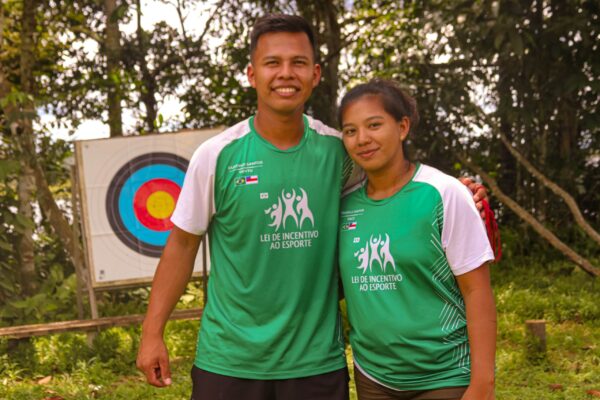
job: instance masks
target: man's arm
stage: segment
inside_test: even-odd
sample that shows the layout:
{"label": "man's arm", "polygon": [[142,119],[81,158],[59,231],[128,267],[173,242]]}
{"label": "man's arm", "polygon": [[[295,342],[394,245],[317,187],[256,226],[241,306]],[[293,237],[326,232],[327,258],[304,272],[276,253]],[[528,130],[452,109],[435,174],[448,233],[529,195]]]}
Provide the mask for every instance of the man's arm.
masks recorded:
{"label": "man's arm", "polygon": [[149,384],[159,387],[169,386],[171,382],[168,353],[163,337],[165,325],[178,300],[184,292],[192,273],[195,259],[202,236],[191,234],[175,226],[169,236],[153,280],[148,309],[142,327],[142,335],[137,360],[137,366],[145,375]]}
{"label": "man's arm", "polygon": [[471,379],[469,387],[461,400],[493,400],[494,398],[496,334],[496,310],[490,282],[489,266],[485,264],[476,269],[456,277],[466,305],[467,327],[470,346],[471,362]]}

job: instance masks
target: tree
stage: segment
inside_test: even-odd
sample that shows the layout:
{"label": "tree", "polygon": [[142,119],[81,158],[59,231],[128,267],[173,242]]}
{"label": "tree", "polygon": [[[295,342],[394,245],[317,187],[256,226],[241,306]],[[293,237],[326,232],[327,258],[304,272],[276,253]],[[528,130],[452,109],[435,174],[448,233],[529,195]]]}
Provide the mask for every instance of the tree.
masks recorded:
{"label": "tree", "polygon": [[[51,143],[43,135],[43,130],[34,126],[38,108],[47,94],[39,83],[54,75],[57,61],[61,56],[62,44],[69,46],[69,41],[61,42],[55,39],[56,26],[51,18],[43,26],[38,23],[41,13],[46,17],[53,16],[51,12],[41,9],[35,0],[28,0],[21,3],[3,4],[1,37],[3,42],[2,65],[0,69],[0,119],[2,123],[2,153],[14,159],[3,160],[0,187],[3,198],[9,200],[0,207],[3,236],[19,236],[18,253],[9,252],[10,256],[17,256],[14,264],[10,260],[2,263],[2,267],[14,265],[20,272],[20,298],[31,297],[37,299],[38,305],[43,304],[45,298],[38,291],[41,276],[47,276],[53,260],[49,253],[45,261],[35,254],[44,243],[51,242],[44,239],[34,240],[34,234],[45,238],[45,230],[52,230],[71,254],[79,244],[73,236],[66,216],[57,204],[52,187],[65,176],[55,172],[61,168],[60,164],[69,148],[61,147],[59,143]],[[12,291],[1,284],[0,298]],[[16,214],[10,209],[11,203],[21,204]],[[39,204],[39,210],[34,221],[33,207]],[[33,311],[19,305],[20,310],[27,312]],[[27,190],[23,189],[23,181],[28,183]],[[11,304],[18,304],[13,296]],[[57,252],[62,253],[63,249],[60,245]],[[2,313],[6,314],[8,308],[3,308]]]}
{"label": "tree", "polygon": [[[35,60],[35,52],[34,35],[36,24],[35,17],[37,5],[36,0],[24,0],[21,21],[20,71],[20,79],[21,91],[26,95],[19,111],[18,124],[13,126],[13,133],[18,137],[17,142],[21,142],[21,149],[26,142],[33,141],[33,127],[32,121],[35,113],[32,94],[34,85],[33,76],[33,67]],[[24,295],[31,295],[36,292],[37,284],[34,256],[33,222],[24,229],[19,239],[18,248],[22,290]],[[33,171],[27,162],[21,157],[21,178],[18,184],[19,214],[29,221],[33,221],[33,212],[32,203],[35,185]]]}
{"label": "tree", "polygon": [[108,119],[111,137],[119,136],[123,136],[121,101],[122,97],[120,65],[121,53],[119,22],[119,17],[124,7],[118,8],[116,0],[104,0],[104,10],[106,19],[104,48],[105,48],[107,74],[108,106]]}

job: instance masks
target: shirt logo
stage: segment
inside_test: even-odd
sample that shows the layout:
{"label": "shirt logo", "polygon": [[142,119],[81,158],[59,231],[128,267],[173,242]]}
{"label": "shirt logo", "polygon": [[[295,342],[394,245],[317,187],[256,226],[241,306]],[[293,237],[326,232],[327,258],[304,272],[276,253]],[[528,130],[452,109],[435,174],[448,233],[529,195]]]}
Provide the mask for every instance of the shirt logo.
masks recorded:
{"label": "shirt logo", "polygon": [[278,201],[263,211],[271,218],[271,222],[268,226],[274,227],[277,232],[282,225],[285,230],[287,223],[288,227],[291,219],[298,229],[302,229],[304,222],[308,220],[314,228],[314,218],[308,203],[308,196],[306,192],[303,188],[299,188],[299,194],[294,188],[290,193],[282,189],[281,196],[276,197]]}
{"label": "shirt logo", "polygon": [[240,177],[236,179],[235,184],[237,186],[243,185],[258,184],[258,177],[257,175],[254,175],[250,176]]}
{"label": "shirt logo", "polygon": [[384,274],[389,263],[394,271],[396,271],[396,265],[389,249],[390,241],[388,234],[385,234],[385,239],[382,240],[381,234],[376,239],[372,234],[363,247],[362,247],[357,251],[353,253],[359,263],[358,269],[361,269],[364,275],[368,268],[371,273],[374,264],[378,264]]}

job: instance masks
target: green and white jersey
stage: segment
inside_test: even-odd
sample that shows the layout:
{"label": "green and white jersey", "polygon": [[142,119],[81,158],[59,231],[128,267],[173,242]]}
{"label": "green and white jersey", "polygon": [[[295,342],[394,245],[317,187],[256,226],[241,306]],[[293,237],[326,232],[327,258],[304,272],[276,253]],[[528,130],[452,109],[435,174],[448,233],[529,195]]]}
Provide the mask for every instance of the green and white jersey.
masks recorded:
{"label": "green and white jersey", "polygon": [[201,145],[192,157],[172,220],[180,228],[192,234],[209,234],[211,269],[207,304],[203,314],[195,362],[196,367],[219,374],[250,379],[282,379],[310,376],[337,370],[345,366],[344,347],[338,310],[338,296],[336,262],[336,244],[340,199],[345,172],[352,169],[342,144],[339,132],[305,116],[304,121],[305,130],[299,145],[286,150],[280,150],[262,138],[254,129],[253,118],[239,123]]}
{"label": "green and white jersey", "polygon": [[381,200],[372,200],[366,194],[366,185],[360,187],[343,198],[339,234],[340,268],[351,328],[350,338],[356,365],[366,375],[376,382],[397,390],[420,390],[470,385],[470,361],[465,306],[455,276],[471,271],[494,258],[483,224],[467,188],[457,180],[429,166],[418,165],[411,181],[391,197]]}

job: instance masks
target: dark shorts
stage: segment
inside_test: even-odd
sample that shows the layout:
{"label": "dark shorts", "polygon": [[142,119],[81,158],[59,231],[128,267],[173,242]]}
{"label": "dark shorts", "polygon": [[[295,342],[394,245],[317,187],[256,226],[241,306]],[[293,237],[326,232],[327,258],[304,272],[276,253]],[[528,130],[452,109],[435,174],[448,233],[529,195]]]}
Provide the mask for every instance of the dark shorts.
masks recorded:
{"label": "dark shorts", "polygon": [[347,368],[323,374],[300,378],[272,380],[243,379],[212,373],[193,366],[191,373],[193,386],[191,400],[348,400],[349,396],[348,385],[349,377]]}
{"label": "dark shorts", "polygon": [[430,390],[406,391],[400,391],[391,389],[371,380],[367,377],[355,366],[354,369],[354,376],[359,400],[460,400],[468,387],[452,387]]}

